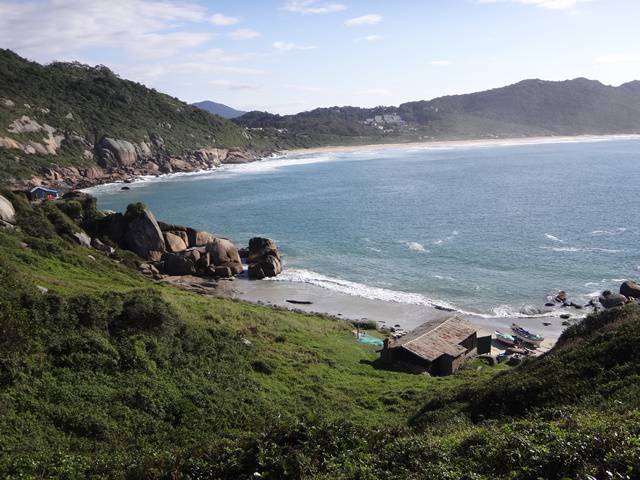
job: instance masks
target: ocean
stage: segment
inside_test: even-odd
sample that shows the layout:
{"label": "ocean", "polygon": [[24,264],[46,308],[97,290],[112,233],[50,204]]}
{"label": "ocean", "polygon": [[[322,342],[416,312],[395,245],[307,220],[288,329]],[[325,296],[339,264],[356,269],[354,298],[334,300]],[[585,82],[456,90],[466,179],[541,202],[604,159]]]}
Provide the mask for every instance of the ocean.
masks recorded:
{"label": "ocean", "polygon": [[98,198],[100,208],[123,211],[130,202],[144,202],[162,221],[193,226],[231,239],[243,247],[253,235],[274,238],[284,254],[285,270],[274,282],[301,282],[354,296],[418,305],[437,305],[489,317],[516,317],[551,314],[540,309],[550,296],[562,288],[575,303],[584,303],[604,289],[617,289],[624,279],[640,277],[640,225],[636,216],[640,206],[640,139],[592,140],[574,141],[510,142],[360,149],[356,151],[308,153],[273,158],[249,164],[224,166],[214,171],[143,179],[128,185],[130,190],[122,192],[120,184],[104,185],[88,190]]}

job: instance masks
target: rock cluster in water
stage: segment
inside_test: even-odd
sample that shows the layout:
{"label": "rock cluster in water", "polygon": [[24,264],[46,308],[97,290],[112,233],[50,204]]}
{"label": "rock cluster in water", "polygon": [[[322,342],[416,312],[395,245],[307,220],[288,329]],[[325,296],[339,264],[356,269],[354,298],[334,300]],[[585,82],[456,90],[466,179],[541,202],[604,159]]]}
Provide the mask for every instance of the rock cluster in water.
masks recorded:
{"label": "rock cluster in water", "polygon": [[[194,275],[215,278],[231,278],[242,273],[244,269],[240,251],[230,240],[186,226],[169,224],[157,220],[151,211],[142,204],[130,204],[125,214],[110,212],[96,222],[92,232],[94,238],[83,232],[77,233],[73,239],[80,245],[113,254],[113,245],[133,252],[144,260],[140,267],[141,273],[158,279],[164,276],[175,276]],[[251,239],[248,248],[241,250],[248,265],[248,275],[251,280],[277,276],[282,270],[281,256],[274,241],[269,239],[257,237]],[[87,195],[79,192],[70,192],[63,197],[67,201]],[[0,199],[0,207],[4,206]]]}

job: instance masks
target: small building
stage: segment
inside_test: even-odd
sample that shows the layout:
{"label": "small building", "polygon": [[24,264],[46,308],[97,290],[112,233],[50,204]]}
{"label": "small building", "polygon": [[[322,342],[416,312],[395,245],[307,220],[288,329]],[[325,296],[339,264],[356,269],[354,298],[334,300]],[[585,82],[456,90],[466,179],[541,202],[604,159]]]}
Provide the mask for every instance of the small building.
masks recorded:
{"label": "small building", "polygon": [[382,362],[401,369],[417,372],[427,372],[433,375],[449,375],[455,372],[469,356],[490,351],[491,343],[490,336],[486,339],[486,334],[478,334],[478,328],[460,317],[454,316],[427,322],[402,337],[393,340],[387,339],[382,350],[381,357]]}
{"label": "small building", "polygon": [[38,200],[53,200],[58,198],[58,192],[57,190],[39,186],[32,188],[29,192],[29,197],[31,201]]}

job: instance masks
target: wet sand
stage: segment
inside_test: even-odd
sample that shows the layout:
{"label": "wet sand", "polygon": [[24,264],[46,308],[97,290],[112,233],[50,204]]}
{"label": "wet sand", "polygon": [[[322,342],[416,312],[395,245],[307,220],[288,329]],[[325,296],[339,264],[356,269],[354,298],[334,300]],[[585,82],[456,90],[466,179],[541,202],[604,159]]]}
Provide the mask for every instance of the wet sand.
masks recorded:
{"label": "wet sand", "polygon": [[[244,278],[234,280],[231,297],[254,303],[258,303],[307,312],[328,314],[346,320],[358,320],[365,319],[378,321],[379,325],[391,327],[398,325],[407,330],[412,330],[426,321],[458,315],[466,319],[481,329],[493,333],[496,329],[508,333],[513,322],[545,336],[541,351],[551,348],[565,327],[559,317],[535,317],[509,318],[495,317],[487,318],[480,316],[440,310],[432,307],[374,300],[331,291],[314,285],[280,281],[250,281]],[[295,304],[287,302],[287,299],[312,303],[310,304]],[[572,311],[566,311],[576,318],[577,314]],[[543,322],[551,324],[546,327]]]}

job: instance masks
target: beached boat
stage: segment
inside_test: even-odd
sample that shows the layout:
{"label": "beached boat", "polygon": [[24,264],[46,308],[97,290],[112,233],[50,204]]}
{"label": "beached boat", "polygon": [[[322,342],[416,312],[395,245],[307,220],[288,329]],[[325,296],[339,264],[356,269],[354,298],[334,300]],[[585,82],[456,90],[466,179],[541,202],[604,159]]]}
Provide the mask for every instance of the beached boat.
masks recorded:
{"label": "beached boat", "polygon": [[522,327],[521,327],[514,323],[511,328],[514,336],[522,341],[535,346],[538,347],[544,339],[544,337],[529,331]]}
{"label": "beached boat", "polygon": [[496,339],[504,344],[514,346],[517,342],[516,337],[512,335],[504,333],[501,332],[496,330],[494,333]]}

